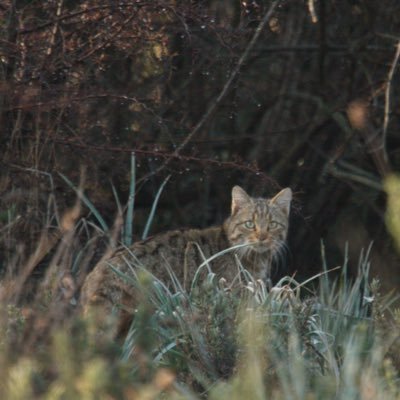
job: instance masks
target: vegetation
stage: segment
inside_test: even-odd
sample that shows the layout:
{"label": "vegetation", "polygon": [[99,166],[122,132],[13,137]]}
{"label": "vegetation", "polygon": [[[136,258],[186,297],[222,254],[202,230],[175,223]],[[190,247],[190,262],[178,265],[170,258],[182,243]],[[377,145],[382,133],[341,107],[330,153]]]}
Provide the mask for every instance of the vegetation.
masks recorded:
{"label": "vegetation", "polygon": [[[14,399],[40,398],[49,399],[106,399],[201,398],[220,399],[237,398],[266,399],[368,399],[373,398],[400,399],[399,369],[399,340],[400,316],[393,306],[396,297],[392,295],[381,296],[379,281],[369,279],[369,249],[360,255],[357,275],[353,280],[348,277],[347,258],[340,267],[329,269],[322,244],[322,272],[301,283],[290,277],[283,278],[268,291],[263,281],[255,281],[248,273],[245,281],[233,288],[210,272],[204,281],[196,281],[186,292],[177,280],[172,289],[143,269],[131,283],[141,289],[142,299],[126,338],[118,342],[100,332],[94,321],[82,319],[75,300],[87,260],[93,257],[93,246],[88,244],[99,240],[94,236],[81,242],[82,228],[101,233],[101,226],[78,216],[79,203],[61,218],[66,227],[63,238],[53,252],[45,274],[38,282],[20,282],[25,270],[17,276],[6,275],[2,283],[1,373],[4,379],[0,389],[1,398]],[[36,285],[40,287],[31,301],[22,288]],[[387,186],[399,184],[394,176]],[[335,269],[340,271],[336,278],[331,277]],[[399,221],[393,219],[394,231]],[[151,213],[147,226],[155,216]],[[86,197],[87,206],[94,207]],[[395,211],[391,206],[388,216]]]}
{"label": "vegetation", "polygon": [[[400,3],[396,0],[339,2],[331,0],[307,1],[156,0],[4,1],[0,5],[0,348],[0,399],[362,399],[400,399],[400,316],[398,306],[400,226],[399,177],[392,172],[399,170],[399,27]],[[286,270],[279,270],[271,290],[249,277],[234,289],[211,274],[185,291],[178,283],[169,289],[143,271],[134,282],[144,294],[126,339],[117,342],[99,333],[94,321],[83,319],[79,311],[79,290],[90,268],[118,244],[128,245],[154,232],[184,226],[203,227],[221,221],[228,211],[229,189],[236,183],[259,195],[276,191],[277,182],[295,190]]]}

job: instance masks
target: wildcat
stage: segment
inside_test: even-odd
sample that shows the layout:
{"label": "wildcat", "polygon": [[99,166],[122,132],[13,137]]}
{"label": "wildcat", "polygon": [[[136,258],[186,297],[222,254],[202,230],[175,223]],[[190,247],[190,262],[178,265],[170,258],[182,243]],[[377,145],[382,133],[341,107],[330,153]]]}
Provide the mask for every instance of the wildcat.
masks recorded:
{"label": "wildcat", "polygon": [[[288,230],[288,223],[292,193],[290,188],[283,189],[271,199],[257,198],[250,197],[241,187],[235,186],[232,190],[231,214],[222,225],[203,229],[175,230],[153,236],[143,241],[134,243],[130,248],[119,249],[107,260],[101,261],[86,278],[81,293],[81,302],[85,314],[89,314],[92,309],[104,318],[110,315],[114,306],[118,311],[118,331],[122,331],[122,325],[131,319],[138,301],[137,289],[129,281],[138,269],[145,269],[166,285],[171,285],[171,270],[184,288],[190,286],[199,266],[210,268],[219,278],[223,277],[230,283],[240,275],[240,268],[244,267],[257,279],[269,279],[271,263],[282,255]],[[231,250],[213,258],[212,256],[231,247]]]}

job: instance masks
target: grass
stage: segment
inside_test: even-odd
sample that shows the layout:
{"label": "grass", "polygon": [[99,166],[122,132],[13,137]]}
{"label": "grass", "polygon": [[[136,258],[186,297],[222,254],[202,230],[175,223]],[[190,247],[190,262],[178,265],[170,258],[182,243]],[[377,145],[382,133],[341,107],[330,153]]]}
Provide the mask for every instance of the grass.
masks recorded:
{"label": "grass", "polygon": [[[63,240],[51,245],[45,257],[40,259],[47,267],[41,279],[33,284],[29,279],[21,283],[17,275],[9,274],[3,279],[0,291],[2,302],[0,330],[0,373],[3,378],[0,387],[0,398],[9,399],[230,399],[400,399],[400,389],[398,369],[400,357],[398,334],[400,326],[400,313],[393,308],[394,296],[381,296],[378,281],[369,279],[368,249],[360,255],[358,274],[353,279],[348,278],[346,257],[339,271],[331,272],[322,246],[322,273],[301,284],[291,277],[285,277],[269,291],[263,283],[251,278],[231,289],[210,270],[204,280],[197,279],[187,290],[177,281],[170,289],[142,268],[129,280],[142,292],[142,300],[125,340],[118,343],[104,336],[91,334],[97,328],[81,318],[76,302],[77,294],[91,262],[96,255],[96,245],[106,229],[110,237],[115,236],[87,198],[83,198],[97,224],[78,215],[76,206],[57,219],[63,228]],[[166,180],[159,190],[147,226],[151,225],[157,202]],[[130,231],[126,224],[118,223],[120,230]],[[36,295],[26,296],[24,291],[30,288]],[[26,254],[26,263],[33,258]]]}

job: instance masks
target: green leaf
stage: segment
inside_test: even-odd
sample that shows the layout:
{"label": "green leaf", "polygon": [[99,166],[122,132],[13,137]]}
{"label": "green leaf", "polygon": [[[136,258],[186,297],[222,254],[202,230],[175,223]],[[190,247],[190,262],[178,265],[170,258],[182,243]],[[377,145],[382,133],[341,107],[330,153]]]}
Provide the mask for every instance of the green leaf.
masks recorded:
{"label": "green leaf", "polygon": [[152,223],[158,203],[161,194],[166,184],[170,178],[170,174],[163,182],[160,187],[153,202],[151,210],[144,229],[142,236],[142,240],[146,239]]}

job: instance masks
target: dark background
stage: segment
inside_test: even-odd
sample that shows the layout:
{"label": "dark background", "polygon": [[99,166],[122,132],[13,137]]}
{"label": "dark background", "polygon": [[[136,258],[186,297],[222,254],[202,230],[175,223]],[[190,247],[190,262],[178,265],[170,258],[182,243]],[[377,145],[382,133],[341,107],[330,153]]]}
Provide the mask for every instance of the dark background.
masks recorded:
{"label": "dark background", "polygon": [[[203,1],[4,1],[0,1],[1,31],[0,53],[1,248],[6,265],[16,248],[32,248],[44,222],[55,223],[49,214],[71,205],[76,194],[59,176],[59,172],[78,185],[81,166],[86,166],[86,194],[108,222],[112,223],[118,211],[112,185],[124,203],[129,193],[131,152],[135,152],[136,162],[135,238],[140,235],[157,191],[167,175],[171,177],[162,194],[151,233],[186,226],[202,227],[221,222],[229,213],[231,187],[238,183],[253,195],[273,195],[282,187],[291,186],[295,195],[292,211],[287,272],[307,276],[321,270],[321,239],[324,243],[329,268],[343,264],[346,243],[351,268],[356,268],[360,251],[374,241],[370,257],[373,274],[379,276],[385,289],[399,287],[399,261],[384,223],[385,197],[381,184],[388,173],[400,168],[399,101],[400,73],[397,68],[396,47],[400,39],[400,4],[398,0],[362,1],[312,0],[262,1],[215,0]],[[250,42],[269,11],[271,15],[253,47]]]}

